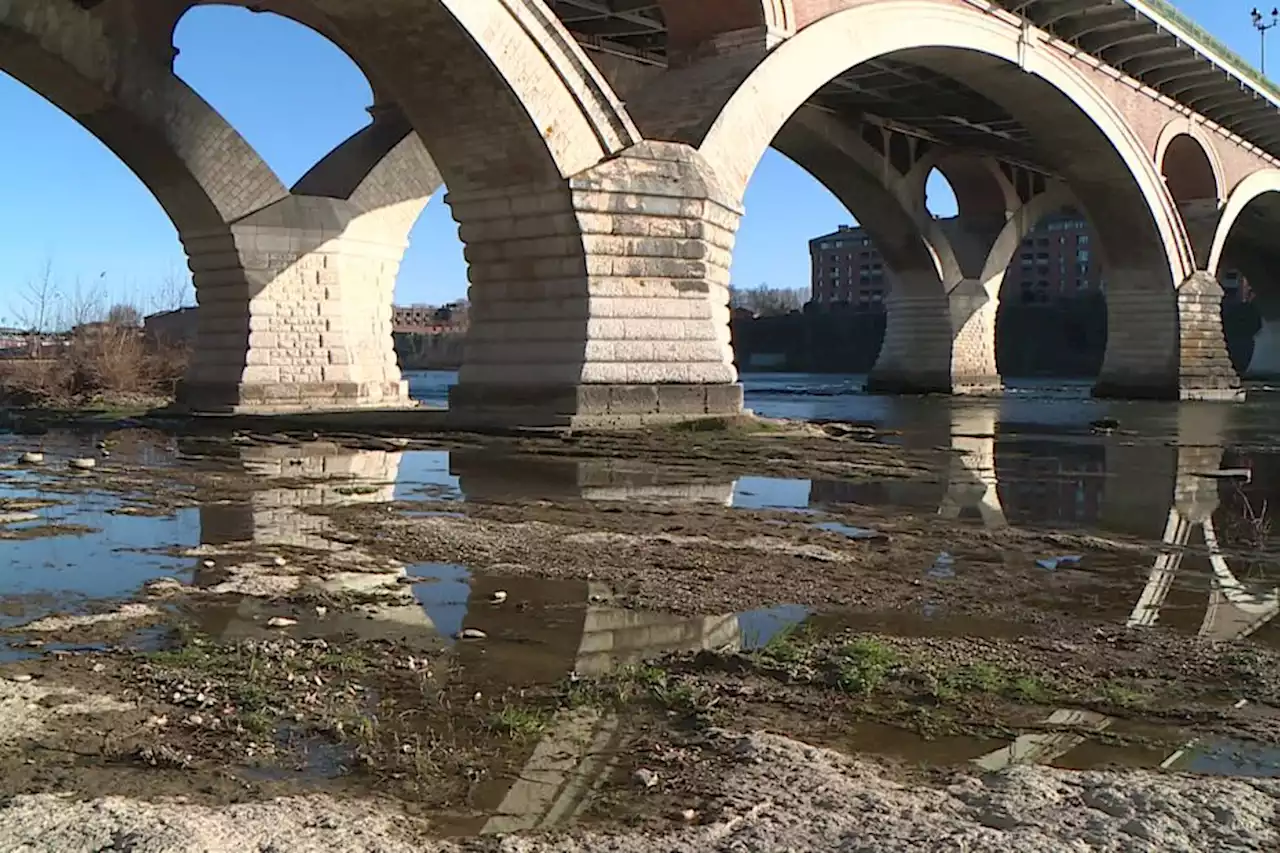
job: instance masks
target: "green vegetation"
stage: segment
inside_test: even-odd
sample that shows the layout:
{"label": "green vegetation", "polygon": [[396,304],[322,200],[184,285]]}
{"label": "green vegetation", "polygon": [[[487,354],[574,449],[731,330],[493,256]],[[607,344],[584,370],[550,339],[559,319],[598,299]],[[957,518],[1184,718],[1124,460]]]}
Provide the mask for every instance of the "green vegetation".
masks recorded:
{"label": "green vegetation", "polygon": [[899,656],[880,641],[869,637],[859,637],[840,648],[836,656],[837,682],[840,688],[848,692],[869,695],[882,685],[890,671],[899,663]]}
{"label": "green vegetation", "polygon": [[491,726],[495,731],[515,739],[530,739],[539,735],[544,731],[548,723],[547,715],[540,709],[511,705],[507,705],[491,719]]}

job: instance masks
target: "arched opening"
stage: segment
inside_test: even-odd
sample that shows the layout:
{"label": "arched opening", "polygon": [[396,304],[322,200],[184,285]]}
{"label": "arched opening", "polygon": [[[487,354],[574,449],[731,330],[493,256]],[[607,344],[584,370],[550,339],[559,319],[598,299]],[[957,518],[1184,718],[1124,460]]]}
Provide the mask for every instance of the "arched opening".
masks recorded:
{"label": "arched opening", "polygon": [[1272,382],[1280,377],[1280,280],[1275,271],[1280,268],[1280,251],[1276,247],[1274,236],[1280,226],[1280,173],[1264,172],[1247,179],[1234,191],[1224,210],[1210,259],[1210,271],[1216,275],[1223,288],[1223,329],[1232,363],[1245,379]]}
{"label": "arched opening", "polygon": [[0,327],[27,332],[62,332],[79,323],[101,320],[113,305],[129,305],[142,314],[173,308],[187,296],[189,278],[175,227],[155,197],[116,155],[74,120],[18,80],[0,72],[0,114],[5,115],[7,132],[0,132],[0,161],[10,165],[4,171],[0,224],[6,236],[4,265],[0,275]]}
{"label": "arched opening", "polygon": [[1099,375],[1106,349],[1107,323],[1104,283],[1105,278],[1098,237],[1088,219],[1074,206],[1066,205],[1047,212],[1030,227],[1006,269],[1001,290],[996,329],[996,360],[1001,375],[1010,386],[1092,382]]}
{"label": "arched opening", "polygon": [[863,374],[874,361],[883,333],[883,300],[889,286],[888,273],[869,236],[841,200],[817,176],[779,150],[768,151],[748,187],[731,275],[731,329],[737,367],[749,391],[769,386],[769,378],[759,374],[778,371],[835,374]]}
{"label": "arched opening", "polygon": [[925,184],[924,207],[935,220],[946,220],[957,216],[959,212],[956,192],[946,175],[941,169],[934,167],[930,171]]}
{"label": "arched opening", "polygon": [[[174,37],[179,52],[175,70],[232,122],[297,195],[348,198],[359,204],[353,214],[386,219],[380,226],[389,242],[408,241],[395,276],[390,315],[395,355],[412,397],[443,405],[461,362],[467,318],[467,272],[461,243],[437,177],[426,180],[417,194],[435,195],[437,202],[420,209],[426,198],[387,191],[387,183],[404,184],[405,170],[436,172],[413,148],[412,130],[395,108],[377,107],[374,87],[358,64],[328,37],[307,25],[279,15],[230,6],[196,6],[181,19]],[[248,61],[226,62],[223,46],[233,43]],[[407,204],[408,208],[391,216],[381,212]]]}
{"label": "arched opening", "polygon": [[192,7],[178,22],[172,39],[177,52],[173,72],[203,97],[239,133],[289,187],[341,143],[369,124],[373,95],[369,81],[351,58],[325,36],[295,21],[270,12],[257,12],[235,5],[206,4]]}
{"label": "arched opening", "polygon": [[[928,22],[919,22],[908,3],[887,2],[831,15],[805,29],[769,54],[731,96],[700,144],[704,155],[734,181],[749,174],[764,147],[806,102],[832,115],[884,120],[909,139],[902,152],[884,149],[889,168],[906,175],[930,150],[983,151],[1004,164],[1023,164],[1066,185],[1094,225],[1108,263],[1108,325],[1149,329],[1141,340],[1110,340],[1097,393],[1156,396],[1181,393],[1180,312],[1175,288],[1192,274],[1192,255],[1170,200],[1149,156],[1098,90],[1050,51],[1029,56],[1020,46],[1016,29],[995,27],[982,14],[960,7],[941,9]],[[974,386],[989,387],[996,371],[994,350],[995,298],[988,287],[1001,279],[981,268],[952,285],[938,280],[948,264],[940,257],[935,273],[922,266],[889,315],[885,344],[877,370],[885,368],[884,390],[953,390],[971,378]],[[1009,194],[1004,214],[1015,217],[1030,198]],[[908,18],[919,26],[900,26]]]}
{"label": "arched opening", "polygon": [[1164,150],[1161,169],[1172,198],[1180,205],[1196,202],[1210,202],[1216,205],[1220,199],[1219,181],[1213,165],[1203,145],[1189,134],[1179,133],[1170,140]]}

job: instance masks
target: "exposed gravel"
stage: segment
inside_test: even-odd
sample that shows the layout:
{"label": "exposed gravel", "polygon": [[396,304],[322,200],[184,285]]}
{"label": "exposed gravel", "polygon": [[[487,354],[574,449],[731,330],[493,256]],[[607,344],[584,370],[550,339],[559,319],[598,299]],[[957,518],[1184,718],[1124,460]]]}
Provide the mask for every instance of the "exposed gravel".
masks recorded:
{"label": "exposed gravel", "polygon": [[[1203,778],[1136,771],[1083,773],[1028,766],[985,777],[959,773],[943,785],[903,784],[880,766],[775,735],[755,734],[743,737],[725,736],[725,749],[734,768],[725,775],[722,799],[704,823],[667,832],[508,837],[484,848],[505,853],[656,853],[660,851],[887,851],[946,850],[981,851],[1260,851],[1276,849],[1280,782]],[[13,853],[103,851],[142,853],[226,853],[233,851],[415,851],[441,853],[460,850],[451,843],[426,841],[425,826],[379,803],[304,797],[212,809],[184,804],[148,804],[113,797],[79,803],[55,795],[18,796],[0,809],[0,847]]]}

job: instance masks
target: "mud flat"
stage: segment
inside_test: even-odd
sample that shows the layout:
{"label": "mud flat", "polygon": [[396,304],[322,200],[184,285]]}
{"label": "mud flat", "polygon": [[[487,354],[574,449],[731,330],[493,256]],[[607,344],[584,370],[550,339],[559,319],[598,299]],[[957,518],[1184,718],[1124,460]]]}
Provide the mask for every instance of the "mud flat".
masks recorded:
{"label": "mud flat", "polygon": [[[635,436],[543,435],[508,437],[255,433],[191,436],[136,429],[42,436],[43,465],[0,467],[0,536],[14,555],[0,586],[0,850],[848,850],[1274,849],[1280,770],[1280,566],[1268,534],[1241,509],[1239,490],[1175,459],[1166,485],[1106,481],[1121,522],[1080,526],[1018,508],[1017,475],[998,480],[987,434],[967,429],[924,444],[855,426],[734,422],[703,430],[659,430]],[[1171,513],[1189,528],[1219,519],[1211,538],[1169,534]],[[0,454],[30,449],[31,437],[0,437]],[[109,447],[90,474],[67,461]],[[1142,463],[1171,448],[1153,438]]]}

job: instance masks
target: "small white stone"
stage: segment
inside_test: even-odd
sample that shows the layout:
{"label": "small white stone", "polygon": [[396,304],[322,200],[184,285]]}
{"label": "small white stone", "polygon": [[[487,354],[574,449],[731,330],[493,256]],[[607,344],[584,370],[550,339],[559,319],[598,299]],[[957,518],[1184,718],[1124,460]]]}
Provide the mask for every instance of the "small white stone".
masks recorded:
{"label": "small white stone", "polygon": [[646,789],[655,787],[659,781],[658,773],[645,768],[640,768],[634,772],[634,778],[637,783]]}
{"label": "small white stone", "polygon": [[298,624],[298,620],[287,617],[273,617],[266,622],[268,628],[285,628],[294,626]]}
{"label": "small white stone", "polygon": [[95,663],[91,670],[95,673],[101,673],[106,670],[106,666],[102,663]]}
{"label": "small white stone", "polygon": [[201,564],[206,568],[212,568],[216,566],[215,560],[210,559],[205,559]]}
{"label": "small white stone", "polygon": [[505,601],[508,597],[508,593],[502,590],[498,590],[493,593],[491,597],[491,601],[496,604],[499,604]]}
{"label": "small white stone", "polygon": [[319,605],[315,607],[315,612],[318,617],[322,618],[327,615],[328,609],[324,606]]}
{"label": "small white stone", "polygon": [[22,673],[20,674],[16,674],[9,677],[10,681],[18,683],[27,683],[33,681],[33,675]]}
{"label": "small white stone", "polygon": [[690,808],[682,810],[681,817],[685,822],[693,822],[697,816],[697,812],[693,809]]}
{"label": "small white stone", "polygon": [[287,565],[287,560],[281,556],[275,556],[272,561],[275,566],[280,567]]}
{"label": "small white stone", "polygon": [[73,468],[83,470],[93,469],[96,465],[96,460],[90,457],[83,457],[70,460],[69,465]]}
{"label": "small white stone", "polygon": [[484,639],[488,636],[485,632],[474,628],[466,628],[459,632],[456,638],[462,640],[477,640]]}
{"label": "small white stone", "polygon": [[25,464],[41,464],[44,460],[44,454],[40,452],[26,452],[21,455],[21,462]]}

